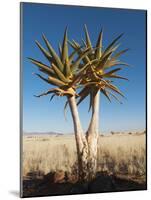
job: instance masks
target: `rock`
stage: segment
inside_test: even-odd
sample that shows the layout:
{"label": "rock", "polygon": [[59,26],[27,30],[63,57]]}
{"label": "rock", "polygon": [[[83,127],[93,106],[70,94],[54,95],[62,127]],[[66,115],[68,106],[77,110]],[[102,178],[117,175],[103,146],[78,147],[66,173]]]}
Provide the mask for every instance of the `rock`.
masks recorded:
{"label": "rock", "polygon": [[66,172],[66,181],[70,183],[76,183],[78,180],[78,176],[74,174]]}
{"label": "rock", "polygon": [[59,171],[57,171],[54,175],[54,183],[61,183],[65,182],[65,172],[61,170]]}

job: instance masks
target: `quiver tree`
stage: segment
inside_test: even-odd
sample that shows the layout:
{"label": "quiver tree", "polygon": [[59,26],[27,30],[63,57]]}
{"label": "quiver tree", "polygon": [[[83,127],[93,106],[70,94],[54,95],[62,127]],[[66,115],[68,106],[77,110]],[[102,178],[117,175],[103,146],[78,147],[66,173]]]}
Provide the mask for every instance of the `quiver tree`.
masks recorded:
{"label": "quiver tree", "polygon": [[93,61],[84,65],[82,69],[78,69],[79,65],[84,57],[92,50],[90,48],[86,48],[74,59],[75,54],[79,51],[81,47],[80,47],[75,50],[68,56],[68,45],[67,30],[66,28],[62,45],[62,47],[59,43],[59,56],[48,41],[46,37],[43,34],[43,39],[47,48],[47,50],[41,46],[41,45],[37,40],[36,43],[37,45],[50,64],[47,65],[39,61],[32,58],[28,58],[32,63],[36,65],[39,69],[45,76],[38,73],[33,73],[38,77],[49,84],[56,87],[51,88],[47,91],[39,95],[34,96],[39,97],[47,95],[52,94],[50,101],[56,96],[67,96],[67,103],[69,104],[72,116],[74,128],[75,137],[76,141],[77,152],[78,162],[79,180],[83,180],[87,179],[87,160],[88,150],[87,143],[81,124],[77,108],[76,97],[79,95],[75,92],[83,75],[83,71],[90,66]]}
{"label": "quiver tree", "polygon": [[[116,44],[122,35],[118,36],[106,49],[103,49],[102,44],[102,38],[103,32],[101,31],[98,38],[96,45],[92,46],[88,31],[85,25],[85,40],[82,40],[82,45],[73,40],[74,41],[68,41],[67,32],[67,28],[65,31],[63,41],[61,46],[59,43],[59,53],[58,55],[44,35],[43,34],[43,39],[47,48],[47,50],[41,46],[41,44],[37,41],[35,42],[49,63],[49,66],[39,61],[32,58],[29,58],[31,62],[37,66],[38,68],[44,75],[37,73],[33,73],[41,79],[54,87],[43,93],[39,95],[34,95],[37,97],[48,95],[52,95],[50,101],[56,96],[67,96],[67,101],[64,108],[69,105],[71,112],[73,121],[76,144],[77,151],[78,165],[78,169],[79,181],[90,181],[95,177],[97,169],[97,147],[99,131],[99,116],[100,92],[104,94],[110,102],[111,100],[110,95],[120,102],[118,98],[114,93],[121,95],[123,98],[123,95],[117,87],[112,83],[115,78],[128,80],[120,76],[115,73],[119,71],[123,68],[113,68],[118,65],[124,66],[128,65],[117,60],[121,55],[127,51],[126,49],[117,53],[115,53],[119,45]],[[77,105],[81,103],[87,96],[90,96],[90,100],[89,111],[91,108],[92,112],[91,119],[86,134],[84,134],[80,120],[78,112]],[[68,42],[74,50],[69,56],[68,46]],[[79,87],[82,88],[79,93],[77,90]]]}
{"label": "quiver tree", "polygon": [[[115,98],[115,99],[121,103],[120,99],[115,95],[117,94],[123,97],[124,96],[117,86],[113,85],[114,79],[120,79],[129,80],[123,77],[116,74],[118,71],[122,70],[122,66],[130,66],[125,63],[118,60],[120,56],[129,49],[125,49],[121,51],[117,52],[119,46],[118,41],[122,36],[123,34],[120,35],[111,42],[107,47],[103,49],[102,41],[103,37],[103,31],[101,30],[99,35],[95,46],[92,45],[88,31],[85,24],[85,39],[82,40],[83,48],[76,52],[80,55],[85,49],[89,48],[92,50],[82,59],[84,64],[80,64],[79,67],[81,70],[88,62],[89,64],[92,60],[94,61],[91,66],[88,67],[84,72],[83,78],[80,83],[82,85],[82,89],[77,97],[79,99],[77,104],[79,104],[88,96],[90,97],[89,112],[91,108],[92,112],[91,118],[88,129],[86,133],[86,138],[88,146],[88,161],[89,181],[95,177],[97,169],[97,149],[98,145],[99,127],[99,117],[100,95],[100,91],[111,103],[111,97]],[[74,40],[69,42],[73,49],[76,50],[80,47],[80,44]]]}

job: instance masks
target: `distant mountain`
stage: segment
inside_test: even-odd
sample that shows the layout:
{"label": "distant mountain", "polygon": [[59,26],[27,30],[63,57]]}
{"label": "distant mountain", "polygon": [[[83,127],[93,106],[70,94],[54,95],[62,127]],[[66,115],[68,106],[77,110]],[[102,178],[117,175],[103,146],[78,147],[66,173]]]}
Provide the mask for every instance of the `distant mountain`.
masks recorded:
{"label": "distant mountain", "polygon": [[63,133],[53,132],[23,132],[23,135],[65,135]]}

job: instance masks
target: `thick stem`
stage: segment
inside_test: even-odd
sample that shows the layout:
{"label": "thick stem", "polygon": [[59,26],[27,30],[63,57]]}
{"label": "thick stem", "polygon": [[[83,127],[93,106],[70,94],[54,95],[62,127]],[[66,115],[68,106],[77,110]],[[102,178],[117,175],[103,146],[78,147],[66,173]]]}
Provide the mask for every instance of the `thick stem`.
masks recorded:
{"label": "thick stem", "polygon": [[98,134],[99,132],[99,105],[100,97],[100,93],[101,92],[97,91],[94,96],[93,98],[92,109],[92,114],[90,124],[88,129],[88,133],[87,136],[92,135]]}
{"label": "thick stem", "polygon": [[73,120],[74,129],[76,142],[77,151],[78,161],[79,180],[82,181],[86,180],[87,178],[87,166],[88,148],[86,138],[83,131],[80,120],[79,116],[76,102],[75,97],[76,96],[70,96],[69,98],[68,96],[69,105],[70,107]]}
{"label": "thick stem", "polygon": [[97,168],[97,148],[98,144],[99,126],[99,108],[100,96],[100,92],[98,91],[94,94],[93,98],[92,107],[92,114],[90,124],[87,133],[87,138],[89,153],[89,159],[88,163],[89,173],[89,178],[90,180],[94,178],[96,174]]}

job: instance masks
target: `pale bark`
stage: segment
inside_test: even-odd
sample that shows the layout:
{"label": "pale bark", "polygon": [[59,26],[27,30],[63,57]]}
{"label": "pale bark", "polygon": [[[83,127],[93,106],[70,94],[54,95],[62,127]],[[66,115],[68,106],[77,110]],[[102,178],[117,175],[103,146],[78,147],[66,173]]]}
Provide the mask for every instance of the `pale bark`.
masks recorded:
{"label": "pale bark", "polygon": [[76,102],[75,97],[76,96],[70,96],[69,98],[68,96],[69,105],[70,107],[73,120],[73,121],[75,136],[77,150],[78,162],[79,179],[80,181],[84,181],[88,179],[87,177],[88,175],[87,163],[88,159],[88,150],[87,141],[82,128],[79,116]]}
{"label": "pale bark", "polygon": [[87,133],[86,137],[87,137],[88,146],[89,152],[88,166],[89,174],[89,180],[91,180],[95,177],[97,169],[97,150],[98,144],[99,126],[99,109],[100,93],[101,92],[97,91],[93,98],[92,107],[92,114],[90,124]]}
{"label": "pale bark", "polygon": [[92,107],[92,114],[91,119],[88,130],[85,137],[81,124],[78,112],[76,101],[74,96],[68,98],[69,103],[73,120],[74,128],[76,143],[78,160],[79,176],[79,180],[82,181],[91,181],[94,177],[95,179],[97,168],[97,149],[98,145],[99,125],[99,107],[100,95],[100,91],[96,92],[93,98]]}

